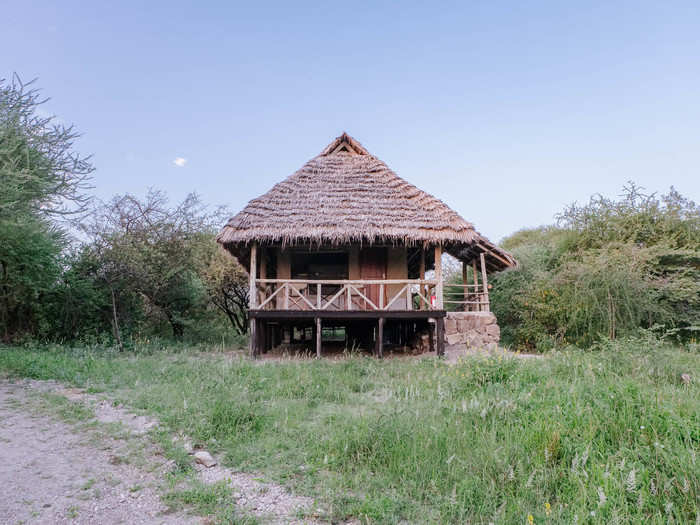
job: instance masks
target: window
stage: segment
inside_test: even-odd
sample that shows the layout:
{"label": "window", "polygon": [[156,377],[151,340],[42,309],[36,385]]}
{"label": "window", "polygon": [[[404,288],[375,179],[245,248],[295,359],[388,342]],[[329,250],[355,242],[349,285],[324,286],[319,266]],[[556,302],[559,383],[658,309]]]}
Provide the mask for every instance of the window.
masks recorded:
{"label": "window", "polygon": [[298,252],[292,253],[291,262],[291,279],[330,280],[348,279],[348,252]]}

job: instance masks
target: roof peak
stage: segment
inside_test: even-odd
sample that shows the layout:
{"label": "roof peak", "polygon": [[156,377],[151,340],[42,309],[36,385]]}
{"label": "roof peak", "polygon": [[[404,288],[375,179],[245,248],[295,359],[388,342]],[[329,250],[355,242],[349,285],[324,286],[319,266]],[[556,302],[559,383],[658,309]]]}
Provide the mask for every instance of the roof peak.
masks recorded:
{"label": "roof peak", "polygon": [[319,156],[327,156],[343,152],[355,155],[371,155],[359,142],[345,132],[344,132],[333,141],[321,152]]}

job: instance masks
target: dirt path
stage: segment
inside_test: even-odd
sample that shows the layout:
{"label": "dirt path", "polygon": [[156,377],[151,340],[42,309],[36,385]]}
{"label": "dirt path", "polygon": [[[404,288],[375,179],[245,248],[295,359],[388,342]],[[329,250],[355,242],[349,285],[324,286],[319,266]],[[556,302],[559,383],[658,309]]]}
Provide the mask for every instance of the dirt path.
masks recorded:
{"label": "dirt path", "polygon": [[198,523],[202,520],[179,513],[168,514],[157,493],[157,487],[167,467],[167,461],[161,457],[155,463],[135,465],[128,459],[132,454],[133,443],[128,440],[103,435],[98,438],[90,431],[82,430],[50,416],[27,387],[20,384],[0,381],[0,520],[2,524],[31,523],[114,524],[118,523],[139,524],[172,524]]}
{"label": "dirt path", "polygon": [[[0,525],[17,523],[126,524],[172,524],[209,522],[183,513],[170,513],[159,499],[158,490],[173,465],[145,435],[159,421],[129,412],[127,407],[115,406],[110,401],[74,388],[67,388],[56,382],[27,380],[15,383],[0,379],[0,487]],[[261,480],[259,475],[234,471],[218,464],[209,468],[193,462],[196,480],[206,485],[223,482],[232,489],[231,497],[236,507],[266,523],[283,524],[311,524],[319,522],[311,518],[299,518],[298,514],[312,509],[313,499],[291,494],[282,486]],[[42,394],[53,394],[66,405],[79,410],[85,422],[72,425],[53,417]],[[193,448],[187,436],[176,436],[172,442],[186,450]],[[117,428],[116,433],[105,433],[104,428]]]}

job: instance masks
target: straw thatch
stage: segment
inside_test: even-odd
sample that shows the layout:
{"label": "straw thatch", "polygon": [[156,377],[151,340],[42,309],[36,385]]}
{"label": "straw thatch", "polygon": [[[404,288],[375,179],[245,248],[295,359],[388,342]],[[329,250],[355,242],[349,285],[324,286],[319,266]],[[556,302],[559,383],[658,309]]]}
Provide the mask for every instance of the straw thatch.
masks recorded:
{"label": "straw thatch", "polygon": [[470,259],[482,252],[487,252],[491,269],[500,269],[517,264],[510,254],[498,248],[478,233],[472,225],[438,199],[422,191],[398,176],[383,162],[369,153],[364,147],[351,137],[344,133],[295,173],[276,185],[264,195],[250,201],[244,209],[230,220],[217,237],[217,241],[238,256],[245,254],[247,245],[253,241],[263,244],[278,244],[284,246],[299,244],[334,245],[390,243],[412,245],[442,244],[452,254],[463,260]]}

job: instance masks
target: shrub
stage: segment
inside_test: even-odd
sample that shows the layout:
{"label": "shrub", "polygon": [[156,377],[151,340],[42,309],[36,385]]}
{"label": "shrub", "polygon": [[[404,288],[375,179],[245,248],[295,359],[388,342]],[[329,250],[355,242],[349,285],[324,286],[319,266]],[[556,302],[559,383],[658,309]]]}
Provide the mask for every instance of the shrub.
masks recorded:
{"label": "shrub", "polygon": [[621,202],[597,196],[586,206],[571,205],[559,217],[559,225],[518,232],[504,241],[503,246],[513,251],[520,263],[520,268],[494,276],[491,303],[502,328],[503,342],[518,347],[545,349],[568,342],[587,347],[601,339],[629,335],[641,328],[652,328],[667,335],[688,340],[698,329],[697,323],[700,318],[700,214],[699,207],[673,190],[661,197],[642,195],[636,186],[629,185]]}

